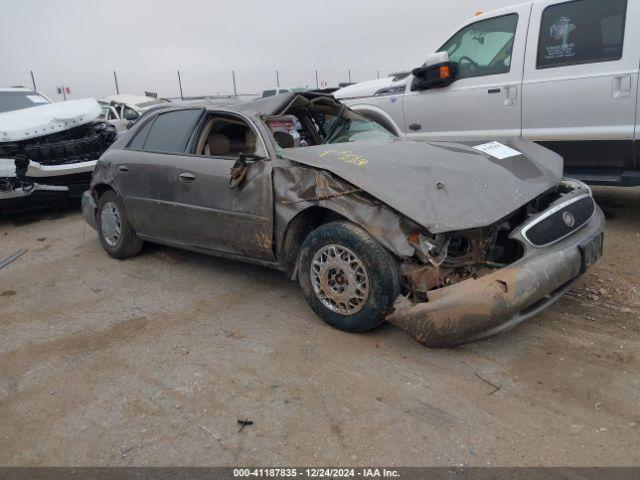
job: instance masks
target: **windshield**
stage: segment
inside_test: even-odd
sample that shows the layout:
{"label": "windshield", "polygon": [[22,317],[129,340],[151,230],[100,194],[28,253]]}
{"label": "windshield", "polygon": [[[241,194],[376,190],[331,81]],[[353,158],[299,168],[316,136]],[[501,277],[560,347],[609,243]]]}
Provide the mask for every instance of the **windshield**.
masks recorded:
{"label": "windshield", "polygon": [[331,96],[302,94],[295,97],[281,115],[273,116],[266,119],[266,123],[273,135],[277,145],[282,148],[291,148],[311,146],[325,144],[335,144],[362,141],[390,141],[397,137],[381,125],[358,114],[339,102]]}
{"label": "windshield", "polygon": [[347,109],[341,117],[326,115],[325,130],[328,125],[326,144],[331,144],[344,143],[369,140],[390,139],[395,138],[392,134],[379,124],[365,118]]}
{"label": "windshield", "polygon": [[7,91],[3,92],[0,92],[0,113],[16,110],[28,108],[50,103],[47,99],[35,91]]}

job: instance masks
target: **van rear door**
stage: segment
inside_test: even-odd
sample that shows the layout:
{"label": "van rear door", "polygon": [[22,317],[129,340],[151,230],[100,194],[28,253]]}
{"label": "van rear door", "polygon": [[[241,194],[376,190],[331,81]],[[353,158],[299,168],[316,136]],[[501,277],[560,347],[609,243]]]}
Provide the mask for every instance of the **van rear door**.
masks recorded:
{"label": "van rear door", "polygon": [[566,172],[597,183],[611,181],[619,173],[634,166],[634,149],[633,144],[636,113],[640,40],[640,32],[631,26],[640,19],[640,4],[634,0],[576,0],[570,1],[542,0],[533,4],[527,47],[523,88],[523,137],[539,142],[564,156]]}

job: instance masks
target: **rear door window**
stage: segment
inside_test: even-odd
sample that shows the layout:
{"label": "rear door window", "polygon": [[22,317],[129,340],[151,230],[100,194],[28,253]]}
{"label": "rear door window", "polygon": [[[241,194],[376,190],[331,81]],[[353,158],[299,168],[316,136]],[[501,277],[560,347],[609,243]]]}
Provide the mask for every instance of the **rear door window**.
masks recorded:
{"label": "rear door window", "polygon": [[620,60],[622,57],[627,5],[627,0],[579,0],[547,7],[542,14],[540,37],[537,58],[537,68],[541,69],[572,65],[603,62]]}
{"label": "rear door window", "polygon": [[[188,110],[179,110],[165,113],[158,115],[150,128],[142,149],[148,151],[167,153],[184,153],[187,143],[195,125],[202,113],[201,109],[190,109]],[[134,148],[134,144],[140,134],[144,133],[145,125],[130,145],[130,148]]]}

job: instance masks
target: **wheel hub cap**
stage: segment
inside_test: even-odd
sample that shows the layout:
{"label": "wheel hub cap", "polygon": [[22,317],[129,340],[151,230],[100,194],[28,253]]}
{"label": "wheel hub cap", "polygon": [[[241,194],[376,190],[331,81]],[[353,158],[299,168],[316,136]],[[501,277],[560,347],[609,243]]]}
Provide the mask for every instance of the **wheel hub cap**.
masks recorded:
{"label": "wheel hub cap", "polygon": [[116,247],[121,237],[121,228],[122,230],[121,216],[117,205],[111,202],[107,202],[104,206],[101,212],[101,230],[104,239],[109,246]]}
{"label": "wheel hub cap", "polygon": [[352,315],[361,311],[364,307],[368,298],[369,288],[368,276],[363,263],[350,249],[339,245],[327,245],[319,250],[314,256],[311,265],[311,282],[317,298],[331,311],[344,315]]}

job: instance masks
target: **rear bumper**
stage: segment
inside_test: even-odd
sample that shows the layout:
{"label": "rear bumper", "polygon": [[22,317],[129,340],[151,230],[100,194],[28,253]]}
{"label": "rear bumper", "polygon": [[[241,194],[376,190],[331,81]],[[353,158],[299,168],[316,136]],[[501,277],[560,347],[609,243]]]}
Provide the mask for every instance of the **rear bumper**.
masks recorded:
{"label": "rear bumper", "polygon": [[81,203],[83,216],[85,220],[94,230],[98,230],[96,218],[97,205],[89,189],[82,194]]}
{"label": "rear bumper", "polygon": [[386,319],[391,323],[403,328],[421,343],[430,347],[447,347],[484,339],[512,328],[544,310],[557,301],[584,272],[583,256],[581,245],[587,240],[603,234],[604,216],[598,207],[589,222],[573,235],[548,248],[530,248],[522,259],[509,266],[477,279],[471,279],[429,293],[428,302],[401,305]]}

